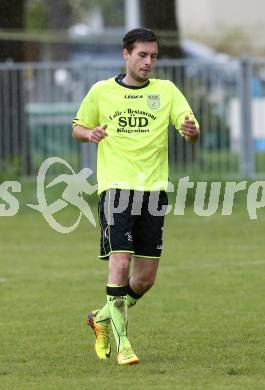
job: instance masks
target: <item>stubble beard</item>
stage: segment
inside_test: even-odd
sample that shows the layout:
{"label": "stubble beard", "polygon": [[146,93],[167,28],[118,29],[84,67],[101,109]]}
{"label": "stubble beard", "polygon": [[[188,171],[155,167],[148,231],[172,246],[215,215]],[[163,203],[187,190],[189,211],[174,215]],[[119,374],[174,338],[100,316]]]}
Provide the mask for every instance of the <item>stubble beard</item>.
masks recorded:
{"label": "stubble beard", "polygon": [[149,77],[148,76],[144,78],[135,73],[136,72],[131,71],[130,74],[133,79],[138,82],[144,83],[144,82],[148,81]]}

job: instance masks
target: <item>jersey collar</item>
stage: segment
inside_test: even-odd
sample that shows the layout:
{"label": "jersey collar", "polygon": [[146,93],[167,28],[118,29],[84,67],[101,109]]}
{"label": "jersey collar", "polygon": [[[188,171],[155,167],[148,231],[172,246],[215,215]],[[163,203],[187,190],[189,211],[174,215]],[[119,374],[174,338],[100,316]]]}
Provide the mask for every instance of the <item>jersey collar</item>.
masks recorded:
{"label": "jersey collar", "polygon": [[119,75],[115,77],[115,81],[120,85],[126,88],[131,89],[141,89],[146,87],[150,84],[150,80],[149,80],[142,86],[132,86],[128,85],[123,82],[123,78],[125,77],[125,74],[119,74]]}

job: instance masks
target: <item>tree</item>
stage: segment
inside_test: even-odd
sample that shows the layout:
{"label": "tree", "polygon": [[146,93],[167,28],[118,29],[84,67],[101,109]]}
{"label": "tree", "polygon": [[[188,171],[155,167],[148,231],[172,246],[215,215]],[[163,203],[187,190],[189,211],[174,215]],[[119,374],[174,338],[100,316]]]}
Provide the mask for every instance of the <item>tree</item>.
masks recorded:
{"label": "tree", "polygon": [[160,57],[177,58],[182,57],[182,51],[179,42],[179,28],[178,21],[175,15],[175,8],[177,5],[177,0],[167,0],[163,2],[160,0],[140,0],[142,26],[153,30],[157,32],[161,38],[162,42],[160,50]]}
{"label": "tree", "polygon": [[[0,0],[0,29],[21,29],[24,27],[25,13],[25,0]],[[11,43],[6,40],[0,40],[0,61],[11,60],[18,62],[19,61],[23,61],[24,57],[24,49],[22,41],[14,41]]]}
{"label": "tree", "polygon": [[104,26],[113,26],[111,27],[119,26],[123,26],[124,22],[124,0],[76,0],[71,3],[76,22],[85,21],[87,14],[96,7],[99,7],[102,13],[103,18],[104,22]]}
{"label": "tree", "polygon": [[[24,151],[25,140],[24,105],[23,82],[23,70],[15,70],[9,69],[4,72],[0,72],[1,89],[3,90],[3,101],[1,109],[4,108],[3,113],[4,120],[0,121],[0,168],[1,172],[8,172],[8,168],[17,173],[23,163],[25,154]],[[0,0],[0,28],[6,33],[12,32],[12,30],[23,30],[25,21],[25,0]],[[9,41],[7,38],[0,40],[0,61],[9,61],[20,62],[24,60],[24,46],[22,40],[14,41]]]}
{"label": "tree", "polygon": [[[46,0],[47,7],[48,13],[48,29],[56,31],[65,31],[71,26],[72,22],[72,8],[69,1],[65,0],[56,0],[58,1],[50,0]],[[70,49],[68,44],[61,44],[57,43],[52,45],[50,52],[50,59],[57,61],[63,60],[64,61],[68,59],[70,53]]]}

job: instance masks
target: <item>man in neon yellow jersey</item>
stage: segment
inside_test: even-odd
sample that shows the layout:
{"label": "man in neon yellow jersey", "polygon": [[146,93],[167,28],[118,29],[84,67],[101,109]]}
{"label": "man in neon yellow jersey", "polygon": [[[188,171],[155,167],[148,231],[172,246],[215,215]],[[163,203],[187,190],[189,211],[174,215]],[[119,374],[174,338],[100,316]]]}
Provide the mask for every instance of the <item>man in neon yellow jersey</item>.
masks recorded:
{"label": "man in neon yellow jersey", "polygon": [[[127,309],[134,305],[151,287],[155,280],[162,248],[162,237],[164,218],[167,202],[166,190],[168,178],[168,126],[171,122],[188,143],[195,143],[199,137],[199,126],[186,99],[173,83],[167,80],[149,79],[149,75],[155,65],[159,48],[159,39],[153,31],[142,28],[138,28],[128,32],[123,39],[123,57],[126,63],[126,73],[94,84],[82,102],[76,117],[73,122],[73,137],[82,142],[93,142],[98,144],[97,161],[97,172],[99,199],[99,215],[101,230],[101,252],[99,258],[109,259],[109,267],[107,289],[107,303],[100,309],[88,313],[88,323],[96,334],[96,353],[101,360],[109,357],[111,350],[109,334],[111,324],[117,346],[117,360],[120,365],[134,364],[140,362],[133,350],[127,334]],[[130,277],[130,266],[133,262],[133,270]]]}

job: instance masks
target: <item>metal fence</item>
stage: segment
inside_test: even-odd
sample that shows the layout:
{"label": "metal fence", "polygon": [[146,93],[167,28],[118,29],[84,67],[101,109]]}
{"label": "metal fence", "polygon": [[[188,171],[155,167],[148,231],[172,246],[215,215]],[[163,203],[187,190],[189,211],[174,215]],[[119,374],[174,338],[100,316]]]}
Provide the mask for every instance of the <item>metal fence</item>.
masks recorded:
{"label": "metal fence", "polygon": [[[186,144],[173,128],[169,128],[169,155],[171,176],[187,174],[205,175],[215,177],[263,177],[265,169],[265,61],[232,60],[213,63],[170,60],[160,60],[154,72],[154,77],[172,80],[182,91],[190,103],[200,123],[202,134],[200,142],[193,146]],[[77,171],[82,165],[90,166],[94,171],[96,163],[96,145],[81,145],[73,140],[71,134],[71,122],[81,101],[93,83],[99,80],[114,76],[123,70],[123,62],[91,62],[76,63],[6,64],[0,65],[0,176],[35,175],[42,162],[48,157],[55,156],[65,158]]]}

